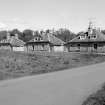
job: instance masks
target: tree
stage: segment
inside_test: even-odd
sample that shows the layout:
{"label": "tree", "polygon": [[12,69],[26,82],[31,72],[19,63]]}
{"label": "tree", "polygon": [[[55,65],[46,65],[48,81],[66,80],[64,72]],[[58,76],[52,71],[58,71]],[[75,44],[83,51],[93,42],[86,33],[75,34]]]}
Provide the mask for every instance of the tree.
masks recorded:
{"label": "tree", "polygon": [[22,38],[23,35],[24,34],[17,29],[13,29],[13,30],[9,32],[14,35],[14,34],[18,34],[18,38],[22,40],[23,40],[23,36]]}
{"label": "tree", "polygon": [[82,35],[86,32],[80,31],[82,32],[78,32],[76,36]]}
{"label": "tree", "polygon": [[7,35],[7,31],[0,31],[0,40],[6,39]]}
{"label": "tree", "polygon": [[28,41],[32,39],[33,37],[33,31],[29,29],[27,29],[23,31],[23,36],[22,34],[23,41],[27,42]]}
{"label": "tree", "polygon": [[38,35],[40,34],[38,30],[34,32],[35,37],[36,36],[40,36]]}
{"label": "tree", "polygon": [[47,29],[46,28],[45,33],[50,33],[51,30],[49,29]]}
{"label": "tree", "polygon": [[55,36],[59,38],[65,42],[67,42],[73,39],[73,38],[77,35],[70,31],[71,30],[61,28],[60,30],[59,28],[59,30],[55,32]]}

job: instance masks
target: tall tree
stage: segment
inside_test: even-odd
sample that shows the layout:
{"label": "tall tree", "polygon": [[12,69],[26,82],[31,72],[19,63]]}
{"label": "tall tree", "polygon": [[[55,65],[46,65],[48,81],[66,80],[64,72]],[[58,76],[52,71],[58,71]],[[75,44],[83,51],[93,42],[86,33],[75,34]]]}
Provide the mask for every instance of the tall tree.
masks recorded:
{"label": "tall tree", "polygon": [[33,31],[29,29],[27,29],[23,31],[23,36],[22,34],[23,40],[24,41],[26,42],[32,39],[33,37]]}
{"label": "tall tree", "polygon": [[59,29],[59,30],[55,32],[55,36],[61,39],[65,42],[67,42],[74,38],[76,35],[77,34],[75,34],[68,29],[64,29],[63,28]]}
{"label": "tall tree", "polygon": [[7,31],[0,31],[0,40],[6,39],[7,35]]}
{"label": "tall tree", "polygon": [[13,29],[13,30],[9,32],[14,35],[14,34],[18,34],[18,38],[22,40],[23,40],[23,36],[22,38],[23,35],[24,34],[17,29]]}

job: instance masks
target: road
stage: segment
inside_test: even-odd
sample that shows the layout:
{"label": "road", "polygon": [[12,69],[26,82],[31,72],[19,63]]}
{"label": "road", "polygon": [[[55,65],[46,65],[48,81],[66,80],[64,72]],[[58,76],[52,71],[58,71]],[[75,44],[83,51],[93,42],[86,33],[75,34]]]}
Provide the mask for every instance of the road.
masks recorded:
{"label": "road", "polygon": [[2,81],[0,83],[0,105],[81,105],[83,101],[84,100],[85,100],[88,95],[94,92],[101,87],[102,83],[104,83],[105,81],[105,63],[100,63],[102,64],[98,64],[84,67],[73,69],[62,71],[44,74],[43,75],[31,76],[17,79]]}

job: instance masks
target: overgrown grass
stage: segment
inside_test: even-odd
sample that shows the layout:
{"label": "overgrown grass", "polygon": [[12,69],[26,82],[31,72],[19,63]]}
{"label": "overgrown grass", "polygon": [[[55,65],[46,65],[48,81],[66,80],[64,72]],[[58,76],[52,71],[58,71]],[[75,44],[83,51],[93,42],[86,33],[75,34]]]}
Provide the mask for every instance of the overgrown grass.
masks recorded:
{"label": "overgrown grass", "polygon": [[83,103],[82,105],[105,105],[105,82],[102,87],[101,86],[101,90],[100,88],[96,93],[91,94]]}
{"label": "overgrown grass", "polygon": [[0,80],[12,78],[15,78],[23,76],[39,74],[51,72],[63,70],[70,68],[78,67],[83,66],[84,66],[97,63],[103,62],[105,61],[105,57],[104,55],[92,54],[88,54],[70,53],[58,53],[40,52],[25,53],[17,52],[12,52],[4,50],[0,50]]}

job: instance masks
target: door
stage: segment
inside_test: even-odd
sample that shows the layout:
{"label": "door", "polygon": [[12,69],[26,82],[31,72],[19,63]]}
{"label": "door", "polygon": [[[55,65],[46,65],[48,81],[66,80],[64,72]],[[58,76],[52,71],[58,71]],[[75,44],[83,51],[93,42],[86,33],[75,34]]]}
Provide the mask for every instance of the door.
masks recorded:
{"label": "door", "polygon": [[94,44],[94,49],[97,50],[97,44]]}

